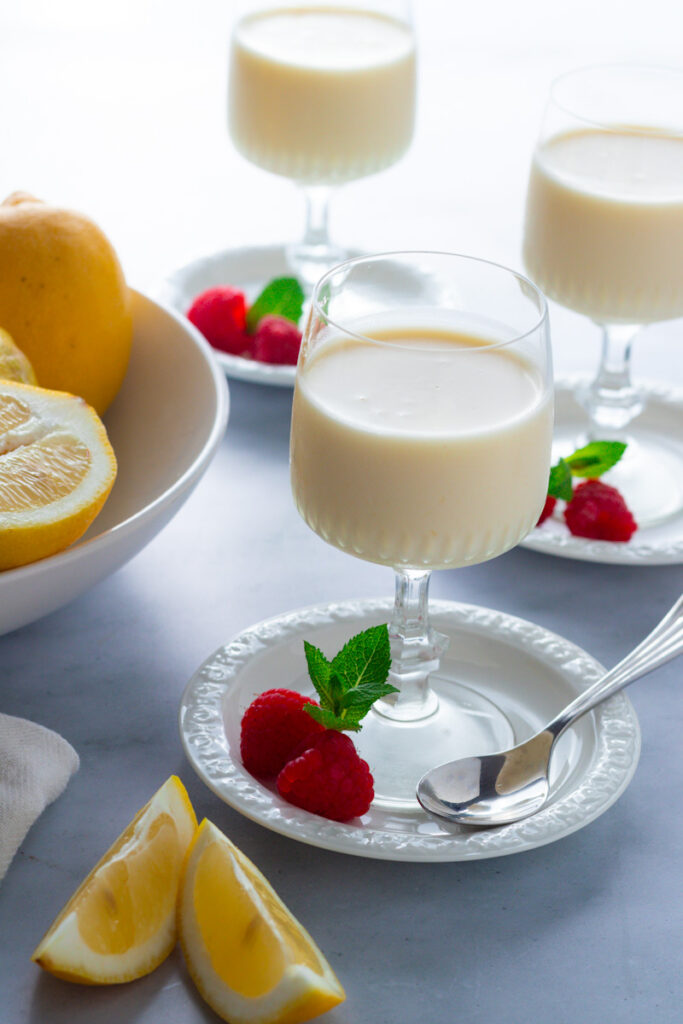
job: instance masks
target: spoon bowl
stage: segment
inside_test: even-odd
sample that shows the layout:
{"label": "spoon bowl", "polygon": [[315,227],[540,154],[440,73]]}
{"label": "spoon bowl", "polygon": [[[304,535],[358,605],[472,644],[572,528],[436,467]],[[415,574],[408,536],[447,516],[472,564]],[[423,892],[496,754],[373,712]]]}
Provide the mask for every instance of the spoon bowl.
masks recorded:
{"label": "spoon bowl", "polygon": [[554,746],[560,735],[581,716],[632,682],[680,654],[683,649],[683,595],[650,634],[614,668],[575,699],[542,730],[526,741],[506,751],[467,757],[442,764],[428,771],[420,780],[417,787],[417,799],[428,813],[451,822],[486,827],[508,824],[537,812],[546,802],[550,793],[549,768]]}

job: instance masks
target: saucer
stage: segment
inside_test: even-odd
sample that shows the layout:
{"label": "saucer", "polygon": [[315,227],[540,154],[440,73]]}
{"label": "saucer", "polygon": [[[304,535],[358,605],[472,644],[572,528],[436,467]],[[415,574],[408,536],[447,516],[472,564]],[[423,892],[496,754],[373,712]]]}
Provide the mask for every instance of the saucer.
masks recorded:
{"label": "saucer", "polygon": [[[248,246],[231,249],[198,258],[171,273],[154,291],[159,300],[184,315],[197,295],[208,288],[219,285],[232,285],[245,292],[248,302],[252,302],[270,280],[276,277],[293,275],[287,259],[285,245],[266,246]],[[293,388],[297,366],[269,364],[214,350],[217,361],[228,378],[270,386]],[[346,250],[345,258],[360,255],[360,250]],[[307,305],[305,303],[300,325],[301,329],[305,320]]]}
{"label": "saucer", "polygon": [[[632,565],[653,565],[676,564],[683,562],[683,510],[661,523],[637,530],[630,541],[623,543],[591,540],[570,535],[558,506],[554,515],[534,530],[521,542],[521,546],[546,554],[593,562]],[[655,444],[659,442],[673,457],[683,461],[683,391],[652,384],[639,385],[639,389],[645,400],[645,408],[637,419],[639,435]],[[575,389],[584,381],[580,377],[556,380],[555,389],[555,441],[574,437],[579,438],[586,425],[586,414],[574,397]],[[609,484],[609,473],[603,478]]]}
{"label": "saucer", "polygon": [[[219,285],[232,285],[244,291],[248,301],[253,301],[271,278],[292,274],[286,260],[285,245],[271,246],[237,248],[201,257],[171,273],[155,291],[161,301],[185,315],[195,297],[207,288]],[[273,365],[213,350],[218,362],[228,378],[279,387],[294,387],[296,367],[289,365]]]}
{"label": "saucer", "polygon": [[[520,852],[548,844],[578,830],[606,811],[625,790],[636,768],[640,746],[639,725],[631,703],[622,692],[579,720],[559,741],[552,763],[550,800],[536,815],[503,827],[481,830],[442,823],[430,817],[417,803],[400,811],[373,804],[365,816],[345,824],[331,822],[282,801],[275,788],[257,781],[242,766],[239,753],[240,720],[246,708],[256,695],[272,687],[287,687],[311,694],[303,648],[304,638],[330,654],[336,652],[356,632],[389,619],[393,603],[386,600],[366,600],[314,606],[283,614],[247,629],[212,654],[193,675],[182,698],[179,714],[180,735],[187,757],[200,778],[223,801],[259,824],[289,837],[328,850],[377,859],[422,862],[476,860]],[[433,626],[450,637],[450,648],[442,660],[442,669],[502,710],[512,726],[517,743],[539,730],[564,706],[604,672],[599,663],[579,647],[535,624],[490,609],[436,600],[430,606]]]}

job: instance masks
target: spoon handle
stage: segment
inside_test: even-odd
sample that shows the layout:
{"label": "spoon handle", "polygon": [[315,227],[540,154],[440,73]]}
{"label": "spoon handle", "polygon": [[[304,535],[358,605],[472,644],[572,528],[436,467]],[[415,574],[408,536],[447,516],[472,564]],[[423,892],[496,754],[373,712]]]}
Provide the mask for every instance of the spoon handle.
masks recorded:
{"label": "spoon handle", "polygon": [[646,638],[630,653],[612,669],[576,698],[545,727],[556,737],[581,716],[632,682],[670,660],[683,651],[683,595]]}

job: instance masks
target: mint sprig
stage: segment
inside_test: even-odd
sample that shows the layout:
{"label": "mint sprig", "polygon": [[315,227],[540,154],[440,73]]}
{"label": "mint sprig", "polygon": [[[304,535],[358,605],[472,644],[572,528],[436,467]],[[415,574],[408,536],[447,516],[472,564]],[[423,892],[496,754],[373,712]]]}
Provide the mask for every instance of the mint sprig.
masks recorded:
{"label": "mint sprig", "polygon": [[330,662],[316,646],[304,641],[304,648],[310,677],[318,695],[320,706],[309,703],[304,706],[306,711],[326,728],[353,731],[361,731],[360,723],[376,700],[398,690],[387,681],[391,660],[388,629],[386,624],[372,627],[352,637]]}
{"label": "mint sprig", "polygon": [[553,497],[569,501],[573,495],[572,474],[570,466],[566,460],[561,458],[555,466],[551,467],[548,488],[548,494]]}
{"label": "mint sprig", "polygon": [[566,459],[574,476],[593,478],[600,476],[619,462],[627,447],[626,443],[614,441],[595,441],[576,451]]}
{"label": "mint sprig", "polygon": [[573,454],[561,459],[551,468],[548,489],[548,495],[570,502],[573,494],[573,477],[596,478],[602,475],[618,463],[627,447],[626,443],[614,441],[595,441],[577,450]]}
{"label": "mint sprig", "polygon": [[303,288],[295,277],[279,277],[270,281],[261,292],[249,309],[246,315],[246,327],[249,334],[254,333],[261,319],[267,315],[278,315],[298,324],[302,314],[304,298]]}

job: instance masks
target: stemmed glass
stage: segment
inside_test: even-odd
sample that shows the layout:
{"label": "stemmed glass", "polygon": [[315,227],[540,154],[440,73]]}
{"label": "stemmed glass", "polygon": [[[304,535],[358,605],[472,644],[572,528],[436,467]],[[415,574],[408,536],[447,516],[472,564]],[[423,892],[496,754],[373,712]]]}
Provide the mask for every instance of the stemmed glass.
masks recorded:
{"label": "stemmed glass", "polygon": [[[561,76],[553,85],[532,163],[528,189],[524,247],[526,270],[547,296],[593,320],[602,330],[602,354],[595,380],[580,389],[576,397],[587,413],[587,438],[619,439],[628,442],[626,458],[604,478],[621,489],[641,526],[663,521],[683,507],[683,461],[665,439],[640,428],[636,418],[644,407],[644,398],[631,381],[632,340],[644,324],[683,316],[683,72],[651,67],[616,65],[587,68]],[[575,447],[580,439],[559,436],[560,447]]]}
{"label": "stemmed glass", "polygon": [[496,749],[509,728],[502,711],[458,682],[440,663],[448,641],[429,624],[428,591],[431,570],[469,565],[491,559],[517,544],[535,526],[547,492],[553,417],[551,360],[545,299],[529,281],[510,270],[482,260],[444,253],[408,252],[369,256],[348,261],[324,275],[315,288],[297,370],[291,432],[291,479],[296,506],[307,524],[329,543],[357,557],[395,568],[395,603],[390,628],[392,659],[390,680],[400,691],[375,704],[356,740],[375,777],[377,800],[392,804],[413,804],[416,783],[426,769],[483,743]]}
{"label": "stemmed glass", "polygon": [[337,0],[322,0],[294,5],[276,0],[246,4],[232,35],[229,86],[229,127],[234,146],[249,161],[266,170],[293,180],[302,188],[306,202],[306,227],[301,241],[288,247],[287,257],[293,271],[309,289],[326,269],[341,261],[344,253],[331,243],[328,232],[328,202],[334,187],[382,170],[397,162],[409,146],[414,127],[416,58],[409,3],[399,0]]}

